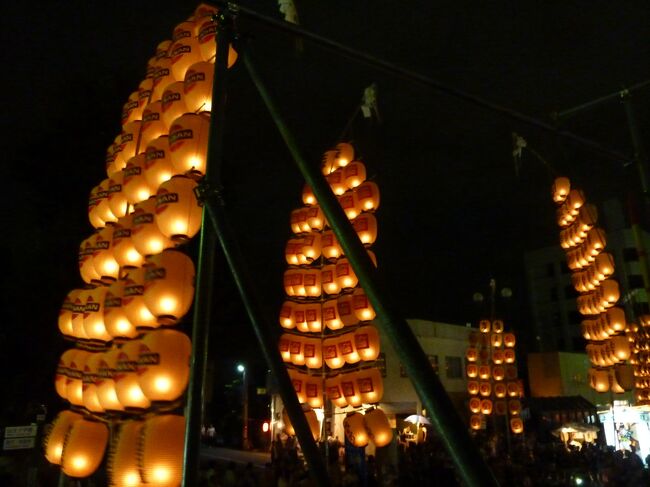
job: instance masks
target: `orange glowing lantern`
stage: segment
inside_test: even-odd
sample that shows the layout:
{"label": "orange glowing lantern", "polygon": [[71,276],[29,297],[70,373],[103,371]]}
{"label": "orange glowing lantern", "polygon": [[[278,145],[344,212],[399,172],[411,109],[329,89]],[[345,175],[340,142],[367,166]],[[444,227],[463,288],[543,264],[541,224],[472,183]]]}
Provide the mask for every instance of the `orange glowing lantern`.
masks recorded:
{"label": "orange glowing lantern", "polygon": [[304,354],[303,343],[304,337],[301,335],[291,335],[290,337],[289,350],[292,364],[299,366],[305,365],[305,359]]}
{"label": "orange glowing lantern", "polygon": [[337,307],[338,315],[340,319],[344,326],[349,326],[356,325],[358,321],[353,311],[352,296],[351,294],[340,295],[337,299]]}
{"label": "orange glowing lantern", "polygon": [[481,412],[481,399],[477,397],[471,397],[469,401],[469,408],[472,413],[477,414]]}
{"label": "orange glowing lantern", "polygon": [[500,381],[504,380],[505,376],[505,368],[502,366],[494,366],[492,369],[492,377],[493,377],[495,381]]}
{"label": "orange glowing lantern", "polygon": [[146,157],[146,153],[141,153],[129,159],[126,166],[123,170],[123,192],[129,204],[133,205],[140,202],[147,200],[154,192],[153,188],[149,185],[145,176]]}
{"label": "orange glowing lantern", "polygon": [[313,369],[322,369],[322,341],[318,338],[305,338],[303,341],[303,353],[305,360],[305,364],[308,368]]}
{"label": "orange glowing lantern", "polygon": [[489,397],[491,393],[492,387],[491,388],[491,383],[486,381],[483,381],[479,382],[479,394],[484,397]]}
{"label": "orange glowing lantern", "polygon": [[376,328],[371,325],[365,325],[356,329],[354,333],[354,345],[362,361],[373,361],[378,358],[380,351],[380,343],[379,334]]}
{"label": "orange glowing lantern", "polygon": [[480,320],[479,325],[479,329],[481,333],[489,333],[491,329],[491,324],[489,320]]}
{"label": "orange glowing lantern", "polygon": [[141,119],[142,111],[139,104],[139,91],[137,90],[130,94],[127,100],[124,104],[122,108],[121,118],[121,122],[122,126],[137,119]]}
{"label": "orange glowing lantern", "polygon": [[195,270],[191,258],[178,250],[168,249],[159,254],[147,258],[143,296],[145,305],[150,313],[154,315],[160,324],[169,325],[178,322],[188,311],[193,302]]}
{"label": "orange glowing lantern", "polygon": [[337,261],[336,266],[336,281],[338,285],[342,289],[348,289],[356,287],[358,283],[358,279],[352,267],[347,258],[342,258]]}
{"label": "orange glowing lantern", "polygon": [[130,420],[121,423],[117,439],[113,442],[109,457],[108,470],[110,478],[110,485],[117,487],[140,487],[144,486],[141,479],[138,459],[140,452],[140,445],[142,430],[144,425],[143,421]]}
{"label": "orange glowing lantern", "polygon": [[196,37],[196,27],[194,22],[190,20],[186,20],[177,25],[174,29],[172,33],[172,42],[175,42],[183,38]]}
{"label": "orange glowing lantern", "polygon": [[291,362],[290,349],[290,341],[291,335],[287,334],[283,334],[280,338],[278,342],[278,347],[282,358],[284,362]]}
{"label": "orange glowing lantern", "polygon": [[58,327],[60,332],[67,337],[74,337],[74,332],[72,324],[72,316],[74,303],[75,299],[80,291],[79,289],[72,289],[66,296],[59,312],[58,321]]}
{"label": "orange glowing lantern", "polygon": [[520,417],[510,418],[510,423],[511,431],[516,434],[520,434],[523,433],[524,426],[523,421]]}
{"label": "orange glowing lantern", "polygon": [[321,246],[322,254],[325,258],[330,260],[334,259],[338,259],[343,253],[342,249],[338,241],[335,236],[331,230],[325,231],[321,234]]}
{"label": "orange glowing lantern", "polygon": [[369,439],[365,425],[364,416],[357,412],[352,412],[347,415],[343,422],[346,439],[356,447],[364,447],[368,445]]}
{"label": "orange glowing lantern", "polygon": [[202,61],[198,39],[191,37],[185,37],[177,40],[169,49],[168,54],[171,61],[171,68],[173,77],[177,80],[183,81],[190,66],[198,62]]}
{"label": "orange glowing lantern", "polygon": [[519,382],[516,381],[506,382],[507,395],[510,397],[520,397],[522,392],[520,386]]}
{"label": "orange glowing lantern", "polygon": [[307,374],[291,368],[288,372],[292,381],[293,387],[299,402],[303,404],[306,400],[305,389],[305,381],[307,377]]}
{"label": "orange glowing lantern", "polygon": [[327,338],[323,340],[323,358],[327,366],[331,369],[337,369],[342,367],[345,363],[345,359],[341,355],[338,348],[338,337],[334,337],[332,338]]}
{"label": "orange glowing lantern", "polygon": [[490,377],[490,366],[488,365],[479,365],[478,368],[478,374],[480,379],[484,380],[488,380]]}
{"label": "orange glowing lantern", "polygon": [[77,353],[77,349],[69,349],[62,354],[59,360],[55,376],[55,389],[58,395],[63,399],[67,399],[67,392],[68,370],[70,364],[73,360]]}
{"label": "orange glowing lantern", "polygon": [[88,339],[83,326],[84,313],[87,296],[90,290],[86,289],[79,289],[75,296],[74,294],[70,318],[72,329],[72,336],[77,339],[82,340]]}
{"label": "orange glowing lantern", "polygon": [[503,334],[501,333],[492,333],[491,336],[491,346],[495,348],[499,348],[502,346],[503,342]]}
{"label": "orange glowing lantern", "polygon": [[334,406],[339,407],[343,407],[347,406],[347,402],[344,396],[340,387],[340,376],[339,375],[326,379],[325,384],[325,389],[328,399],[332,402]]}
{"label": "orange glowing lantern", "polygon": [[330,295],[336,295],[340,293],[340,288],[337,281],[335,277],[336,267],[333,263],[322,267],[321,272],[321,278],[322,290],[326,293]]}
{"label": "orange glowing lantern", "polygon": [[[138,87],[138,106],[139,113],[140,114],[136,113],[137,116],[133,119],[142,119],[144,114],[144,110],[151,100],[153,89],[153,77],[149,78],[146,78],[141,81]],[[142,139],[141,144],[142,146]]]}
{"label": "orange glowing lantern", "polygon": [[285,249],[285,259],[289,265],[303,265],[308,263],[306,258],[302,251],[303,242],[303,238],[294,238],[288,240]]}
{"label": "orange glowing lantern", "polygon": [[80,478],[84,478],[93,474],[101,464],[107,444],[109,434],[107,426],[101,422],[84,419],[80,419],[73,422],[65,440],[61,464],[63,473],[69,477]]}
{"label": "orange glowing lantern", "polygon": [[184,82],[182,81],[176,81],[166,86],[163,92],[161,100],[162,115],[163,123],[170,127],[174,120],[189,111],[185,103],[184,96]]}
{"label": "orange glowing lantern", "polygon": [[522,408],[521,401],[518,399],[512,399],[508,401],[508,410],[510,415],[517,416],[521,414]]}
{"label": "orange glowing lantern", "polygon": [[83,320],[83,326],[86,336],[91,340],[95,340],[103,342],[109,341],[113,338],[107,332],[104,321],[104,317],[103,306],[108,288],[103,286],[99,286],[90,290],[85,293],[85,300]]}
{"label": "orange glowing lantern", "polygon": [[345,167],[353,161],[355,154],[354,147],[349,143],[343,143],[336,144],[336,149],[334,157],[336,167],[340,168]]}
{"label": "orange glowing lantern", "polygon": [[312,408],[320,408],[323,406],[322,387],[322,378],[318,376],[308,376],[305,381],[305,402]]}
{"label": "orange glowing lantern", "polygon": [[138,120],[125,124],[120,135],[120,143],[116,150],[116,167],[125,167],[125,163],[129,163],[127,162],[138,153],[139,134],[140,134],[142,122],[139,120]]}
{"label": "orange glowing lantern", "polygon": [[614,371],[615,373],[615,378],[617,382],[623,390],[628,391],[633,389],[635,384],[634,371],[634,366],[629,364],[617,364]]}
{"label": "orange glowing lantern", "polygon": [[466,365],[466,374],[468,378],[477,378],[478,376],[478,367],[479,366],[474,363],[470,363]]}
{"label": "orange glowing lantern", "polygon": [[300,252],[306,259],[309,263],[320,257],[321,253],[321,238],[319,233],[312,232],[308,234],[303,237]]}
{"label": "orange glowing lantern", "polygon": [[381,374],[378,368],[373,367],[373,368],[362,369],[357,372],[357,377],[356,378],[359,394],[363,403],[372,404],[379,402],[382,399],[384,390]]}
{"label": "orange glowing lantern", "polygon": [[62,457],[65,441],[72,426],[75,422],[82,419],[81,415],[65,409],[58,414],[44,440],[45,457],[51,464],[60,465]]}
{"label": "orange glowing lantern", "polygon": [[553,201],[558,204],[563,203],[566,199],[571,189],[570,180],[565,177],[557,177],[554,181],[552,188],[552,193]]}
{"label": "orange glowing lantern", "polygon": [[290,268],[285,271],[283,280],[285,292],[287,296],[304,296],[305,292],[304,290],[304,286],[302,283],[302,275],[299,269],[294,269]]}
{"label": "orange glowing lantern", "polygon": [[376,241],[377,235],[377,222],[375,216],[369,213],[365,213],[358,216],[353,222],[353,227],[359,238],[364,245],[371,245]]}
{"label": "orange glowing lantern", "polygon": [[471,429],[475,430],[479,430],[482,429],[482,418],[479,414],[474,414],[470,416],[470,425]]}
{"label": "orange glowing lantern", "polygon": [[119,140],[120,136],[118,135],[113,143],[107,148],[105,158],[105,166],[107,175],[109,178],[118,172],[123,168],[122,164],[119,168],[117,165],[117,157],[116,152],[119,144]]}
{"label": "orange glowing lantern", "polygon": [[143,113],[141,136],[140,147],[146,147],[154,140],[168,133],[169,127],[162,121],[162,101],[155,101],[147,105]]}
{"label": "orange glowing lantern", "polygon": [[[216,55],[216,45],[215,38],[217,30],[216,24],[210,19],[204,19],[200,24],[198,28],[198,40],[201,56],[204,61],[214,62]],[[237,61],[237,53],[232,46],[229,46],[228,59],[228,66],[229,68]]]}
{"label": "orange glowing lantern", "polygon": [[377,185],[370,181],[366,181],[357,187],[355,191],[355,197],[358,203],[358,207],[360,211],[375,211],[379,207],[380,199],[379,189]]}
{"label": "orange glowing lantern", "polygon": [[310,268],[308,269],[302,269],[299,271],[302,275],[302,279],[304,288],[304,294],[298,294],[300,295],[304,295],[308,297],[320,297],[322,292],[321,283],[321,278],[320,269],[316,268]]}
{"label": "orange glowing lantern", "polygon": [[347,165],[343,169],[343,176],[345,185],[349,189],[353,189],[357,187],[363,183],[366,179],[366,169],[364,164],[358,161],[354,161]]}
{"label": "orange glowing lantern", "polygon": [[119,272],[119,265],[114,256],[112,244],[114,229],[113,225],[108,225],[98,232],[94,240],[92,258],[92,262],[96,272],[102,282],[111,282],[118,278]]}
{"label": "orange glowing lantern", "polygon": [[108,411],[123,411],[124,408],[118,399],[115,387],[114,375],[117,367],[118,356],[120,352],[118,348],[114,348],[101,354],[101,358],[98,365],[96,380],[95,384],[96,386],[97,397],[102,407]]}
{"label": "orange glowing lantern", "polygon": [[505,384],[501,382],[500,383],[496,383],[494,386],[494,391],[495,397],[500,398],[505,398],[507,394],[507,388]]}
{"label": "orange glowing lantern", "polygon": [[507,364],[511,364],[515,362],[515,358],[516,358],[514,349],[506,349],[502,352],[504,352],[504,362]]}
{"label": "orange glowing lantern", "polygon": [[468,381],[467,386],[467,390],[470,395],[477,395],[479,392],[479,382],[477,381]]}
{"label": "orange glowing lantern", "polygon": [[323,154],[321,162],[322,162],[321,167],[322,174],[326,176],[328,175],[337,169],[336,159],[337,151],[335,150],[328,150]]}
{"label": "orange glowing lantern", "polygon": [[327,223],[323,212],[320,206],[316,205],[310,207],[304,208],[304,212],[306,220],[306,224],[309,229],[305,231],[311,231],[313,230],[322,231]]}
{"label": "orange glowing lantern", "polygon": [[304,304],[296,303],[293,309],[293,320],[298,331],[305,333],[309,332],[309,327],[306,320],[306,305]]}
{"label": "orange glowing lantern", "polygon": [[492,360],[494,364],[498,365],[503,364],[505,359],[504,352],[504,351],[499,349],[497,350],[493,350],[492,355]]}
{"label": "orange glowing lantern", "polygon": [[356,318],[360,321],[370,321],[374,319],[376,315],[374,309],[370,303],[367,296],[362,288],[356,288],[352,295],[352,305]]}
{"label": "orange glowing lantern", "polygon": [[171,67],[171,59],[168,57],[162,57],[155,61],[155,70],[153,76],[153,88],[151,96],[151,100],[155,102],[156,101],[161,100],[164,89],[166,86],[175,81],[179,81],[173,75]]}
{"label": "orange glowing lantern", "polygon": [[145,396],[139,384],[137,371],[138,367],[138,361],[141,341],[137,339],[128,341],[120,348],[117,356],[116,367],[113,377],[115,385],[115,390],[119,402],[125,409],[148,409],[151,405],[149,399]]}
{"label": "orange glowing lantern", "polygon": [[294,310],[296,306],[296,303],[289,301],[285,301],[282,306],[279,315],[279,319],[280,325],[284,328],[289,329],[293,329],[296,325],[293,316]]}
{"label": "orange glowing lantern", "polygon": [[344,327],[344,324],[341,319],[338,312],[338,303],[336,299],[332,299],[322,303],[321,312],[323,323],[323,325],[332,330],[338,330]]}
{"label": "orange glowing lantern", "polygon": [[208,62],[201,61],[189,67],[184,79],[184,85],[185,103],[189,112],[211,111],[212,105],[212,93],[214,69],[214,65]]}
{"label": "orange glowing lantern", "polygon": [[153,191],[157,192],[161,184],[171,179],[174,174],[171,159],[169,156],[169,147],[168,136],[163,135],[151,141],[150,141],[146,147],[145,153],[144,174],[147,184]]}
{"label": "orange glowing lantern", "polygon": [[173,247],[173,242],[160,231],[155,221],[156,197],[153,196],[148,199],[135,205],[132,216],[131,239],[135,249],[140,255],[147,256],[157,254],[168,248]]}
{"label": "orange glowing lantern", "polygon": [[296,234],[300,234],[311,230],[307,222],[307,216],[306,209],[302,208],[299,208],[292,211],[290,217],[290,224],[292,232]]}
{"label": "orange glowing lantern", "polygon": [[332,191],[336,195],[342,195],[346,192],[347,188],[343,178],[343,172],[340,168],[327,175],[326,179]]}
{"label": "orange glowing lantern", "polygon": [[157,328],[159,324],[155,316],[149,310],[145,303],[144,297],[145,285],[145,268],[137,268],[133,269],[129,269],[127,273],[124,277],[124,285],[122,299],[122,303],[123,311],[131,325],[137,328]]}
{"label": "orange glowing lantern", "polygon": [[113,229],[113,238],[112,242],[113,256],[120,267],[125,268],[140,267],[144,262],[144,256],[137,251],[131,237],[133,222],[133,215],[128,215],[119,219]]}
{"label": "orange glowing lantern", "polygon": [[313,191],[311,187],[306,183],[303,187],[302,194],[302,200],[304,204],[309,206],[314,205],[318,202]]}
{"label": "orange glowing lantern", "polygon": [[176,175],[169,180],[161,184],[156,195],[156,223],[160,231],[166,236],[175,241],[184,242],[196,235],[201,227],[202,215],[202,208],[199,204],[194,193],[197,184],[194,180],[182,175]]}
{"label": "orange glowing lantern", "polygon": [[502,320],[494,320],[492,324],[492,331],[495,333],[503,333],[504,329],[504,324]]}
{"label": "orange glowing lantern", "polygon": [[142,478],[145,484],[150,484],[162,487],[175,487],[181,484],[183,459],[183,451],[185,435],[185,418],[177,415],[157,415],[149,418],[145,421],[142,434],[141,465],[140,463]]}
{"label": "orange glowing lantern", "polygon": [[110,210],[108,203],[108,192],[109,180],[106,179],[92,189],[89,196],[88,213],[89,221],[94,228],[101,228],[105,225],[107,221],[115,221],[116,219]]}
{"label": "orange glowing lantern", "polygon": [[120,217],[121,218],[127,215],[129,207],[128,201],[123,189],[123,181],[124,173],[120,170],[110,178],[108,183],[107,202],[111,212],[116,218],[118,222]]}
{"label": "orange glowing lantern", "polygon": [[625,361],[629,359],[632,351],[630,347],[630,343],[628,339],[625,335],[620,335],[611,337],[609,343],[613,350],[614,354],[619,361]]}
{"label": "orange glowing lantern", "polygon": [[317,302],[313,302],[304,304],[305,321],[308,331],[312,333],[320,333],[322,330],[321,304]]}
{"label": "orange glowing lantern", "polygon": [[504,333],[503,338],[504,343],[505,347],[512,348],[514,348],[516,343],[516,338],[514,334],[512,333]]}
{"label": "orange glowing lantern", "polygon": [[93,264],[93,257],[95,242],[97,237],[96,233],[81,242],[78,255],[78,262],[81,278],[87,283],[101,282],[100,277]]}
{"label": "orange glowing lantern", "polygon": [[480,410],[482,414],[486,415],[490,415],[492,414],[493,404],[491,400],[489,399],[484,399],[482,400],[481,401],[481,405]]}
{"label": "orange glowing lantern", "polygon": [[389,421],[385,413],[380,408],[374,408],[364,414],[364,418],[365,424],[371,440],[378,448],[384,447],[391,443],[393,436],[393,432]]}
{"label": "orange glowing lantern", "polygon": [[169,145],[171,154],[171,158],[175,173],[182,174],[191,172],[203,175],[205,172],[207,152],[207,147],[209,127],[209,117],[204,114],[185,114],[175,120],[172,124],[169,131]]}
{"label": "orange glowing lantern", "polygon": [[95,413],[102,413],[105,411],[98,398],[96,383],[99,365],[102,359],[103,354],[98,352],[99,353],[91,353],[86,362],[82,374],[82,398],[84,407],[88,410]]}
{"label": "orange glowing lantern", "polygon": [[466,359],[470,362],[476,362],[476,361],[478,357],[478,350],[474,347],[469,347],[466,351]]}
{"label": "orange glowing lantern", "polygon": [[349,220],[353,220],[358,216],[361,211],[359,203],[355,193],[349,192],[337,197],[339,203]]}
{"label": "orange glowing lantern", "polygon": [[348,364],[354,364],[360,361],[360,357],[356,349],[355,345],[354,332],[350,332],[339,336],[337,340],[337,344],[339,353]]}
{"label": "orange glowing lantern", "polygon": [[186,335],[175,330],[165,329],[148,332],[141,340],[137,369],[138,381],[144,395],[152,402],[166,402],[175,400],[183,394],[189,379],[189,367],[191,352],[191,341]]}

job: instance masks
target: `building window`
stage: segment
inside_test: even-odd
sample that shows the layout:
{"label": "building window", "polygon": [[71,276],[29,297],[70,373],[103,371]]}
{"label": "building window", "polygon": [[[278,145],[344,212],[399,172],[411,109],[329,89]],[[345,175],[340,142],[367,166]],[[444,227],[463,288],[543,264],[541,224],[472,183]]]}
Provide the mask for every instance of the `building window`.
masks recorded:
{"label": "building window", "polygon": [[623,249],[623,258],[625,262],[638,261],[638,256],[636,248],[632,248],[628,247]]}
{"label": "building window", "polygon": [[450,379],[457,379],[462,378],[463,374],[462,373],[462,363],[460,357],[454,357],[446,356],[445,361],[446,377]]}

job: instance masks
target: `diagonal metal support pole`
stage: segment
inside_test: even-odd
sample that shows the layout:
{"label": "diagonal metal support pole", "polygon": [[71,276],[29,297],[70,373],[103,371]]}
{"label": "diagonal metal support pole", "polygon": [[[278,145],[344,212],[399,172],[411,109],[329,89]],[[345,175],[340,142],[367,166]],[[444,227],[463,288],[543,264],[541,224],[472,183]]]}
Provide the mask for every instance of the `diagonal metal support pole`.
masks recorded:
{"label": "diagonal metal support pole", "polygon": [[376,271],[365,249],[325,179],[316,166],[307,162],[301,152],[293,135],[285,123],[274,101],[260,77],[248,52],[244,51],[243,56],[246,67],[296,164],[306,181],[311,187],[331,226],[377,314],[381,332],[393,344],[413,383],[417,392],[431,415],[432,422],[465,485],[472,486],[497,486],[497,482],[470,436],[465,425],[457,413],[441,383],[405,319],[398,315],[388,301],[387,295],[377,283]]}
{"label": "diagonal metal support pole", "polygon": [[326,465],[313,437],[305,415],[299,402],[284,362],[281,357],[277,344],[277,338],[273,332],[273,328],[266,318],[260,299],[244,257],[238,244],[236,236],[228,218],[224,202],[219,190],[202,184],[200,197],[204,202],[210,221],[216,233],[236,284],[266,361],[277,383],[285,407],[300,443],[301,448],[309,467],[310,474],[318,486],[325,487],[330,485]]}
{"label": "diagonal metal support pole", "polygon": [[[217,242],[215,230],[207,221],[207,212],[204,211],[202,217],[194,310],[192,332],[192,350],[185,416],[186,421],[182,487],[194,487],[199,485],[201,426],[203,421],[206,373],[208,357],[209,326],[212,321],[212,307],[215,253]],[[232,20],[230,10],[224,9],[214,17],[218,27],[216,38],[217,48],[212,94],[212,109],[208,145],[208,151],[204,181],[214,181],[219,185],[224,132],[228,51],[232,36]]]}

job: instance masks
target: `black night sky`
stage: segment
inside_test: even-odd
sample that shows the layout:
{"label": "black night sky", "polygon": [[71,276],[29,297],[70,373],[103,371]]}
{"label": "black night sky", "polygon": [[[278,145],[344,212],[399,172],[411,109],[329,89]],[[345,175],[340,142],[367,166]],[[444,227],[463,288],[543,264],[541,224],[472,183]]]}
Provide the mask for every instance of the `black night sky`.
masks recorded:
{"label": "black night sky", "polygon": [[[380,237],[375,248],[383,279],[405,317],[463,324],[478,317],[470,299],[475,291],[485,291],[490,277],[513,289],[513,327],[523,331],[527,325],[527,301],[523,269],[523,250],[554,244],[557,238],[548,172],[528,154],[517,176],[512,157],[511,132],[519,133],[560,172],[571,177],[595,203],[637,188],[634,169],[537,129],[351,61],[306,42],[299,46],[289,37],[242,18],[238,30],[249,37],[261,73],[309,159],[317,164],[323,151],[336,143],[368,84],[377,83],[381,123],[355,118],[348,134],[383,193],[378,214]],[[160,41],[170,38],[173,27],[191,14],[196,4],[188,1],[5,2],[2,8],[3,62],[2,142],[4,179],[2,214],[2,322],[0,333],[3,409],[7,419],[31,401],[47,401],[56,409],[52,379],[59,354],[68,346],[58,334],[56,319],[64,295],[81,282],[76,264],[78,244],[93,230],[86,219],[87,192],[104,177],[104,152],[118,132],[121,106],[144,76],[145,65]],[[650,78],[649,8],[646,1],[511,2],[483,4],[453,1],[344,1],[314,2],[295,0],[303,28],[489,100],[550,122],[550,113],[569,108]],[[282,298],[283,247],[289,235],[288,214],[300,204],[301,179],[242,64],[231,69],[226,130],[224,181],[230,210],[273,324]],[[220,258],[212,348],[218,366],[240,359],[260,360],[256,344],[225,264]],[[563,122],[562,127],[627,155],[633,154],[622,105],[614,100]],[[650,127],[650,88],[633,95],[640,128],[647,146]],[[276,2],[248,1],[241,3],[280,19]]]}

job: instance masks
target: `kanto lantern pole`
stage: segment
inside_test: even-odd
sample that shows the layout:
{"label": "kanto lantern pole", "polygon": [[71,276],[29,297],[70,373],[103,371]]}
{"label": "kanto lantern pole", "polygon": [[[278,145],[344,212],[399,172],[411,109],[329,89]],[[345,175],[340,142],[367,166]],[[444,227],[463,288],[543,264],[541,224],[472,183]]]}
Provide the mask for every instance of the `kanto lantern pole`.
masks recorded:
{"label": "kanto lantern pole", "polygon": [[[208,354],[209,325],[211,321],[212,309],[215,253],[217,242],[214,228],[208,223],[207,212],[203,211],[202,220],[192,332],[192,349],[188,390],[187,396],[183,471],[182,483],[183,487],[194,487],[199,485],[200,447],[205,391],[205,382]],[[220,185],[220,169],[222,157],[223,131],[225,116],[226,86],[228,49],[232,35],[231,20],[226,11],[218,14],[216,21],[218,25],[216,54],[212,93],[212,108],[205,176],[203,180],[207,182],[214,181]]]}
{"label": "kanto lantern pole", "polygon": [[249,54],[246,50],[242,55],[249,73],[301,173],[312,189],[331,226],[377,314],[381,332],[393,344],[413,383],[418,394],[431,414],[432,422],[464,483],[469,486],[494,486],[498,484],[471,438],[465,425],[457,413],[439,379],[405,319],[401,318],[388,303],[386,294],[377,283],[375,268],[366,251],[326,180],[316,165],[308,163],[303,156],[291,132],[283,120],[275,103],[258,74]]}

